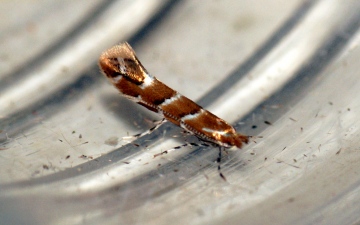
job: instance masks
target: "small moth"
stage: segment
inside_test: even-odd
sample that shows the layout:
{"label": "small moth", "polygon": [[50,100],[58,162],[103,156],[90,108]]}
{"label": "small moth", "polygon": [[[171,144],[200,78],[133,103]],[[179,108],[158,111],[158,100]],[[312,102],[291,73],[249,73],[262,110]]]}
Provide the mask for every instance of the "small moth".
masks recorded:
{"label": "small moth", "polygon": [[221,148],[227,148],[234,147],[241,148],[244,143],[248,143],[249,137],[236,132],[234,128],[222,119],[211,113],[195,103],[191,100],[164,84],[155,77],[148,73],[136,56],[134,51],[128,43],[124,42],[107,50],[100,55],[99,62],[99,66],[102,72],[120,92],[125,97],[145,107],[150,110],[160,114],[167,120],[179,126],[204,141],[220,147],[219,157],[221,157]]}

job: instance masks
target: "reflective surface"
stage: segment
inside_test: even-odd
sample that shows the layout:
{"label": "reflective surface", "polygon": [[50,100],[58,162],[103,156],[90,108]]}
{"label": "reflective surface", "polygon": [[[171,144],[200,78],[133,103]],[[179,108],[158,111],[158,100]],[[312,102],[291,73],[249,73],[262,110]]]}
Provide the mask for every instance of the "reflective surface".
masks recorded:
{"label": "reflective surface", "polygon": [[[0,211],[2,220],[11,223],[25,221],[29,224],[99,223],[112,224],[119,223],[181,224],[188,222],[199,224],[239,224],[270,224],[352,224],[358,221],[359,205],[359,149],[358,136],[360,100],[358,96],[359,78],[359,40],[360,4],[356,1],[334,1],[281,2],[271,5],[253,5],[238,1],[202,4],[194,1],[184,1],[171,4],[133,40],[137,55],[147,69],[161,80],[233,124],[243,133],[256,136],[250,144],[223,157],[223,172],[229,182],[224,182],[219,178],[216,162],[217,148],[183,149],[154,159],[153,155],[187,141],[197,141],[190,136],[183,137],[180,130],[168,123],[152,134],[128,144],[122,142],[121,137],[148,129],[158,117],[117,95],[117,91],[111,87],[99,73],[95,63],[97,53],[125,37],[101,40],[102,46],[92,47],[75,44],[82,54],[70,54],[65,45],[55,48],[52,57],[44,57],[44,63],[33,63],[33,68],[16,73],[9,68],[2,76],[0,98],[2,102],[0,158],[2,169],[0,188]],[[55,60],[59,53],[72,65],[57,75],[47,65],[62,65]],[[99,19],[108,10],[118,13],[119,9],[109,3],[95,2],[92,8],[98,8]],[[89,43],[97,36],[89,36],[85,29],[79,32],[79,42],[84,43],[82,37]],[[89,32],[97,33],[99,29],[110,25],[90,28],[95,21],[89,23]],[[86,60],[85,64],[72,69],[77,64]],[[124,4],[130,7],[126,1],[112,4]],[[102,30],[102,36],[112,35]]]}

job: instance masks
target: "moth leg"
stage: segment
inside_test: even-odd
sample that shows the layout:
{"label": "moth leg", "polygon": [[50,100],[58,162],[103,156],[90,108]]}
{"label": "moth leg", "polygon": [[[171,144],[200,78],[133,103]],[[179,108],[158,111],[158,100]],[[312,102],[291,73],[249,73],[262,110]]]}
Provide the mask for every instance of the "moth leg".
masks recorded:
{"label": "moth leg", "polygon": [[222,151],[224,150],[225,153],[225,148],[221,146],[219,146],[219,152],[217,160],[218,167],[218,171],[221,178],[225,181],[227,181],[226,178],[221,171],[221,165]]}

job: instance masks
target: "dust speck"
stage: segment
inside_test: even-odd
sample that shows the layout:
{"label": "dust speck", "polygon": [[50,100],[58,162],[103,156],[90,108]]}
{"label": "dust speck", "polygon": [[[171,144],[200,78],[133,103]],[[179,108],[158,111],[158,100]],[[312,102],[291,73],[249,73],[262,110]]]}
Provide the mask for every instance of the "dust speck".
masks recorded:
{"label": "dust speck", "polygon": [[103,142],[107,145],[112,146],[116,146],[118,143],[118,137],[112,136],[114,137],[111,137],[104,141],[106,142]]}

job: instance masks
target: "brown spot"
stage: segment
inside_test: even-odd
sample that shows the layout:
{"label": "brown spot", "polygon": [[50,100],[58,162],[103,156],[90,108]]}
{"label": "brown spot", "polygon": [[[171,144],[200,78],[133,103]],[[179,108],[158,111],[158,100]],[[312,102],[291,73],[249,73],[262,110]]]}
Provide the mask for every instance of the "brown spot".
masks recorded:
{"label": "brown spot", "polygon": [[291,203],[295,201],[295,199],[296,198],[292,197],[288,199],[288,202]]}

